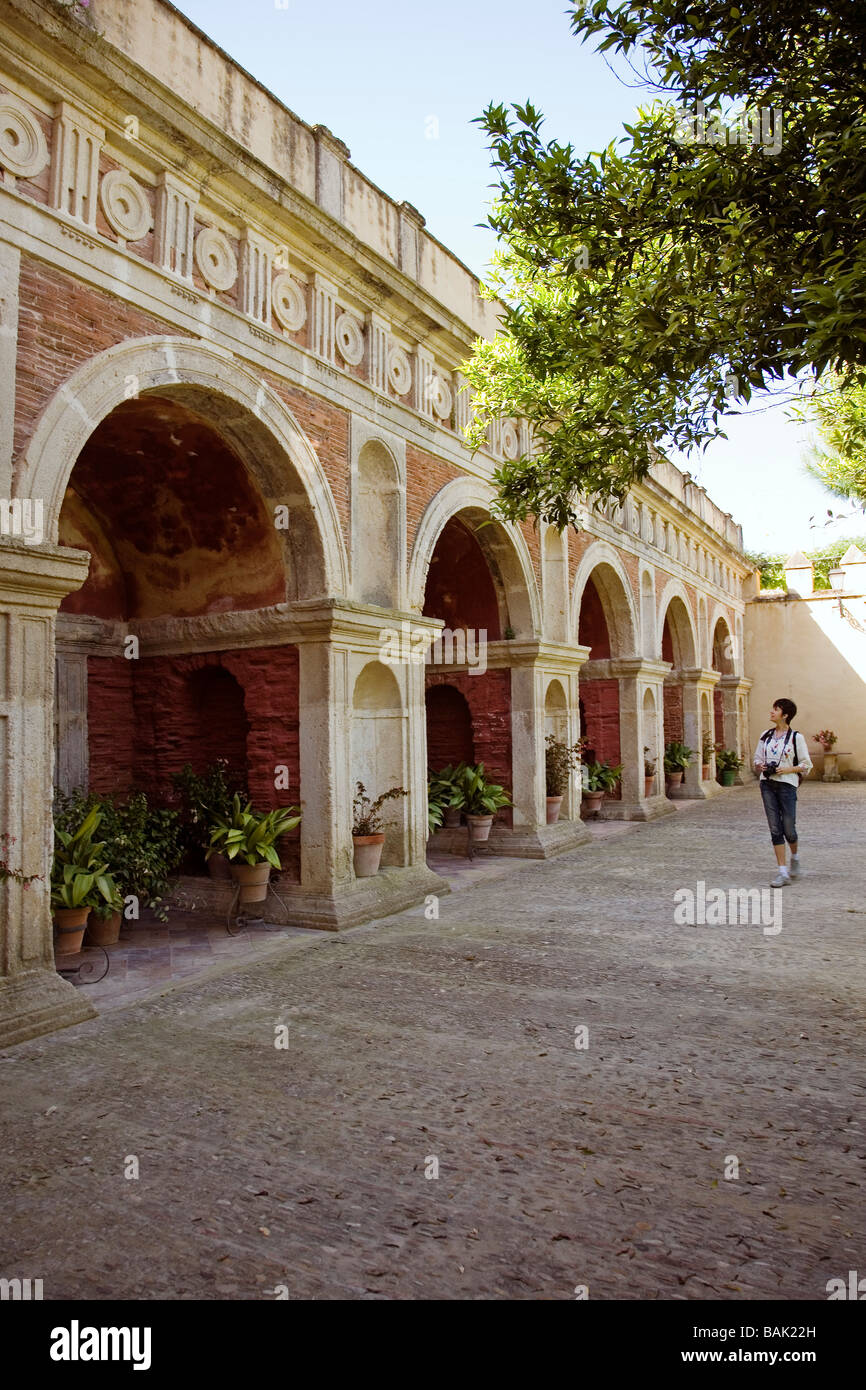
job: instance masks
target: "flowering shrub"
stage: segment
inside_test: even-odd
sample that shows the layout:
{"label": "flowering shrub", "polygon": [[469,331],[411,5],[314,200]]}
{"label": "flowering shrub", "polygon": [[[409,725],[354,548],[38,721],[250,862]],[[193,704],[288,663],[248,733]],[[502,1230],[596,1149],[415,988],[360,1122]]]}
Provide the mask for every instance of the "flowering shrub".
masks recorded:
{"label": "flowering shrub", "polygon": [[825,730],[817,733],[813,736],[817,742],[821,744],[826,752],[831,750],[833,746],[837,741],[837,735],[832,730]]}

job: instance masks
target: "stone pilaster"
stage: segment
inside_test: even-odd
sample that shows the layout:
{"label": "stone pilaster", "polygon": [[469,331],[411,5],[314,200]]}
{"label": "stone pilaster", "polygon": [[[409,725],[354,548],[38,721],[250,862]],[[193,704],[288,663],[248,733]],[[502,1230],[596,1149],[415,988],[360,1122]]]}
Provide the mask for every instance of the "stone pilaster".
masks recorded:
{"label": "stone pilaster", "polygon": [[335,349],[335,320],[337,293],[337,287],[318,272],[313,278],[312,295],[312,349],[320,358],[333,365]]}
{"label": "stone pilaster", "polygon": [[68,102],[60,100],[55,107],[51,179],[51,204],[57,210],[89,227],[95,227],[96,221],[100,155],[106,132]]}
{"label": "stone pilaster", "polygon": [[[620,756],[623,765],[621,800],[604,802],[604,818],[645,820],[669,813],[674,809],[665,794],[663,762],[664,739],[663,732],[663,680],[670,668],[670,663],[656,662],[635,656],[613,659],[610,663],[611,674],[618,678],[619,692]],[[644,746],[650,748],[656,767],[654,789],[649,797],[645,796]],[[652,715],[648,713],[646,691],[651,691]]]}
{"label": "stone pilaster", "polygon": [[[752,750],[748,745],[749,711],[749,693],[753,683],[751,679],[733,675],[722,675],[718,683],[723,695],[723,729],[722,736],[726,748],[735,749],[744,761],[744,768],[737,773],[736,783],[742,785],[751,779],[751,768]],[[740,719],[739,709],[741,700],[745,702],[743,715]]]}
{"label": "stone pilaster", "polygon": [[241,304],[244,314],[270,327],[271,319],[271,296],[272,268],[277,248],[273,242],[250,228],[245,228],[240,241],[241,256],[240,281]]}
{"label": "stone pilaster", "polygon": [[198,188],[168,170],[161,172],[157,181],[155,236],[155,260],[157,265],[187,281],[192,281],[195,220],[195,211],[199,197]]}
{"label": "stone pilaster", "polygon": [[62,597],[80,587],[87,575],[89,558],[84,551],[0,541],[0,829],[16,838],[8,862],[23,873],[42,876],[26,889],[12,881],[0,886],[0,1047],[93,1017],[96,1012],[83,994],[61,978],[54,967],[50,897],[50,874],[52,847],[52,804],[54,652],[54,623]]}
{"label": "stone pilaster", "polygon": [[422,345],[418,345],[415,355],[414,390],[414,406],[418,412],[430,419],[434,418],[433,404],[435,379],[435,360],[433,354]]}
{"label": "stone pilaster", "polygon": [[388,320],[372,310],[367,316],[369,353],[369,378],[371,386],[383,395],[387,395],[388,377],[388,359],[390,344],[390,334],[391,326]]}
{"label": "stone pilaster", "polygon": [[720,788],[715,781],[702,781],[701,751],[704,728],[701,709],[703,698],[707,699],[711,720],[712,714],[714,689],[720,678],[720,672],[707,668],[698,667],[685,669],[679,672],[682,691],[683,709],[683,742],[695,750],[695,755],[685,773],[681,786],[672,790],[683,799],[706,799],[716,794]]}

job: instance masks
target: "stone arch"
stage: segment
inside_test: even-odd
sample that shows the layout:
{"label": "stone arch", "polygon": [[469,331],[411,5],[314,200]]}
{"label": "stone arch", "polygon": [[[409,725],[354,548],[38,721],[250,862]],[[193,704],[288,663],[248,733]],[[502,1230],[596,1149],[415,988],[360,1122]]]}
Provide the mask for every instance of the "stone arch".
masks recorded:
{"label": "stone arch", "polygon": [[709,633],[707,618],[707,607],[706,596],[701,594],[699,598],[698,611],[697,637],[698,657],[698,665],[705,666],[709,665],[708,654],[710,650]]}
{"label": "stone arch", "polygon": [[606,542],[600,541],[590,546],[580,563],[573,586],[570,624],[572,640],[578,640],[581,605],[587,581],[591,578],[600,600],[610,636],[613,656],[633,655],[637,650],[637,636],[638,626],[634,599],[628,577],[616,550]]}
{"label": "stone arch", "polygon": [[488,560],[505,610],[503,626],[509,622],[517,637],[538,636],[541,631],[541,602],[532,561],[525,538],[517,526],[492,519],[491,511],[496,495],[493,489],[473,479],[455,479],[440,490],[430,502],[418,526],[408,569],[408,606],[419,613],[423,610],[428,572],[437,541],[449,520],[459,519],[472,529]]}
{"label": "stone arch", "polygon": [[79,455],[97,426],[122,402],[151,394],[186,404],[213,426],[241,456],[268,504],[289,506],[290,522],[285,534],[286,563],[298,578],[299,597],[347,592],[348,564],[333,494],[311,445],[275,392],[227,353],[210,345],[173,336],[124,341],[89,360],[57,390],[42,412],[15,478],[15,496],[42,498],[47,539],[57,544],[59,519],[66,488]]}
{"label": "stone arch", "polygon": [[400,608],[400,577],[404,569],[405,503],[398,464],[385,443],[377,439],[369,439],[360,447],[353,479],[352,537],[352,567],[354,595],[357,601],[392,608]]}
{"label": "stone arch", "polygon": [[659,712],[654,691],[649,685],[644,690],[641,706],[641,751],[655,763],[655,791],[659,788],[663,774],[662,760],[663,756],[663,741],[660,735]]}
{"label": "stone arch", "polygon": [[562,742],[566,742],[568,737],[568,702],[560,679],[551,679],[548,685],[545,696],[545,735],[552,735]]}
{"label": "stone arch", "polygon": [[[398,683],[392,670],[381,662],[369,661],[358,674],[353,688],[351,740],[352,795],[358,782],[364,783],[371,800],[395,786],[407,787],[404,707]],[[384,803],[383,822],[386,836],[382,860],[383,864],[402,865],[407,862],[408,798],[403,797]]]}
{"label": "stone arch", "polygon": [[717,605],[713,612],[711,644],[711,667],[726,675],[735,674],[737,667],[737,655],[736,640],[732,632],[728,615],[721,606]]}
{"label": "stone arch", "polygon": [[679,581],[671,580],[662,594],[659,610],[661,616],[662,640],[665,641],[664,630],[669,632],[673,649],[671,656],[665,656],[663,650],[661,659],[672,660],[675,668],[683,669],[696,666],[698,645],[693,614],[685,588]]}
{"label": "stone arch", "polygon": [[545,627],[548,635],[553,641],[567,642],[569,617],[568,610],[568,570],[566,537],[552,526],[545,532],[542,553],[544,610]]}

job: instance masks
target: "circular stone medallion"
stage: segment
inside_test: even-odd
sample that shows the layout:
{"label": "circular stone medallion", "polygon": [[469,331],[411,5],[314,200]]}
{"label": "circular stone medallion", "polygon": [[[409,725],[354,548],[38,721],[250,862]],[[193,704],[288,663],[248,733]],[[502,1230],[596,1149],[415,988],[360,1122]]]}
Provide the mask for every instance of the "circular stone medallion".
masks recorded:
{"label": "circular stone medallion", "polygon": [[117,235],[127,241],[136,242],[146,235],[152,224],[150,205],[142,188],[128,171],[121,169],[108,171],[103,177],[100,188],[100,202],[107,221]]}
{"label": "circular stone medallion", "polygon": [[281,326],[288,331],[296,332],[303,328],[307,318],[307,310],[302,289],[287,271],[276,276],[272,286],[272,304],[274,315]]}
{"label": "circular stone medallion", "polygon": [[237,259],[227,237],[215,227],[207,226],[201,229],[195,241],[194,252],[196,264],[204,280],[213,288],[220,291],[226,291],[232,287],[237,277]]}

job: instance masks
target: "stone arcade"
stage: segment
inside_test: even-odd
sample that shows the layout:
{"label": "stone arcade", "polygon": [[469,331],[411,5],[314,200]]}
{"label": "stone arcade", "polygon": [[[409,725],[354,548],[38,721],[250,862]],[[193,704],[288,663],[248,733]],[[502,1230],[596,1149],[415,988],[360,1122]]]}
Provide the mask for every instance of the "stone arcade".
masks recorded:
{"label": "stone arcade", "polygon": [[[0,535],[0,824],[18,839],[24,873],[48,875],[52,784],[124,792],[134,781],[158,787],[188,759],[202,763],[228,751],[246,767],[251,793],[261,806],[303,800],[301,836],[281,878],[291,920],[335,929],[421,901],[443,883],[426,865],[426,766],[471,757],[513,789],[514,806],[493,834],[495,852],[547,858],[584,840],[578,781],[569,788],[559,825],[545,824],[544,733],[587,734],[598,757],[624,763],[622,789],[607,814],[644,819],[672,809],[660,778],[645,797],[642,752],[676,736],[698,749],[704,734],[744,748],[749,684],[742,670],[743,581],[749,572],[740,530],[687,475],[663,460],[621,506],[588,512],[585,530],[565,535],[490,521],[495,464],[530,447],[525,423],[507,418],[488,431],[488,449],[471,456],[461,437],[472,407],[459,372],[475,337],[496,332],[496,316],[471,274],[430,235],[415,208],[389,199],[351,164],[348,149],[323,127],[304,124],[162,0],[93,0],[87,10],[46,0],[7,0],[0,48],[0,498],[41,504],[45,535]],[[90,1005],[54,972],[46,877],[26,892],[11,882],[0,894],[0,1045],[88,1017]],[[382,871],[376,879],[354,879],[350,836],[351,792],[356,779],[378,789],[401,783],[411,794],[392,804]],[[382,632],[487,632],[484,668],[444,642],[434,663],[383,661]],[[692,798],[716,792],[696,762],[682,790]]]}

